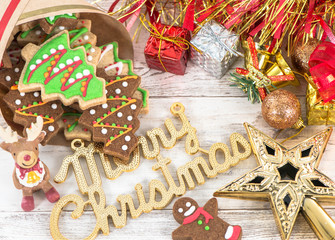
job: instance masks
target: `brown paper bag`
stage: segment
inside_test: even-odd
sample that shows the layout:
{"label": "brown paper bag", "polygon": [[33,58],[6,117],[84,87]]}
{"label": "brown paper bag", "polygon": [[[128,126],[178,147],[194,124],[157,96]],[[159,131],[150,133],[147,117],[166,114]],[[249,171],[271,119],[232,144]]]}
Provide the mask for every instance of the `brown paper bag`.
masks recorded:
{"label": "brown paper bag", "polygon": [[[51,16],[59,15],[67,13],[79,13],[81,14],[80,18],[88,19],[92,20],[92,27],[91,31],[97,36],[98,40],[97,45],[103,45],[114,41],[118,42],[120,59],[133,59],[133,49],[132,42],[127,30],[125,28],[121,23],[104,12],[98,9],[84,0],[59,0],[55,1],[39,0],[1,0],[0,15],[0,62],[1,62],[3,54],[7,47],[8,43],[11,38],[18,30],[18,26],[32,21]],[[22,135],[23,127],[13,122],[13,115],[11,111],[2,100],[2,99],[6,92],[0,89],[0,109],[3,116],[10,127],[21,135]],[[63,134],[58,134],[58,135],[51,144],[66,144]]]}

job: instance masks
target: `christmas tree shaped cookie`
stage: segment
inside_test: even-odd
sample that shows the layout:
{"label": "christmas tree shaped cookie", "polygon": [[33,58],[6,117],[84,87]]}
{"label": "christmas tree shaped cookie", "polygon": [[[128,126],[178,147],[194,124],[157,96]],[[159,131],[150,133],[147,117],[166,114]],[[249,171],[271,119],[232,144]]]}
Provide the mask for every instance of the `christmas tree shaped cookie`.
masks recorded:
{"label": "christmas tree shaped cookie", "polygon": [[[40,92],[21,93],[17,90],[11,90],[5,95],[3,99],[5,102],[14,113],[14,122],[19,124],[28,129],[34,121],[35,122],[37,117],[40,116],[43,118],[43,131],[45,131],[46,135],[42,142],[42,145],[45,145],[52,137],[56,135],[59,129],[57,122],[58,119],[62,116],[63,112],[62,105],[60,101],[43,102],[41,98]],[[25,129],[22,133],[26,133]]]}
{"label": "christmas tree shaped cookie", "polygon": [[20,92],[28,92],[41,90],[42,100],[45,102],[56,100],[61,100],[64,105],[67,106],[77,101],[81,109],[83,110],[96,105],[101,104],[106,102],[105,87],[105,79],[97,78],[95,74],[95,66],[87,62],[85,47],[80,47],[73,49],[70,48],[70,41],[68,32],[64,31],[56,35],[44,43],[40,47],[29,43],[22,51],[22,55],[26,62],[25,67],[21,75],[19,83],[19,88]]}
{"label": "christmas tree shaped cookie", "polygon": [[[134,150],[138,143],[137,137],[134,134],[138,128],[140,123],[137,117],[141,109],[142,101],[137,99],[132,98],[133,95],[140,83],[140,77],[136,76],[131,76],[119,77],[117,76],[109,77],[107,75],[103,77],[108,80],[106,87],[107,103],[85,110],[79,119],[79,123],[91,130],[93,137],[93,141],[98,142],[102,142],[105,144],[103,149],[106,154],[115,156],[125,161],[129,159],[130,153]],[[98,72],[99,76],[105,72]]]}
{"label": "christmas tree shaped cookie", "polygon": [[[71,23],[75,22],[72,20],[77,20],[77,19],[79,16],[79,14],[72,14],[70,13],[68,14],[59,15],[47,17],[39,20],[39,23],[41,27],[45,32],[49,34],[50,33],[54,30],[55,27],[60,26],[68,22]],[[63,30],[65,30],[64,28]]]}

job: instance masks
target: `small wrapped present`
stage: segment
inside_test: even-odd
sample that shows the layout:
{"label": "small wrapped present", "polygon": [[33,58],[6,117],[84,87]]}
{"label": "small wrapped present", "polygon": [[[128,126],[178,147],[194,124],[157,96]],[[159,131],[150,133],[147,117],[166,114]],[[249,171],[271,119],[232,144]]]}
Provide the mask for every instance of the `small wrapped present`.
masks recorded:
{"label": "small wrapped present", "polygon": [[173,73],[179,75],[184,75],[186,69],[187,63],[189,56],[189,42],[191,36],[189,31],[180,27],[174,26],[169,26],[158,23],[154,25],[148,24],[151,28],[150,32],[151,34],[148,40],[144,51],[147,64],[149,68],[151,68]]}
{"label": "small wrapped present", "polygon": [[217,78],[221,78],[236,59],[239,54],[236,50],[239,44],[239,36],[233,33],[215,21],[211,20],[204,25],[196,35],[192,38],[191,43],[192,46],[191,51],[191,55],[192,61],[198,64],[215,77]]}
{"label": "small wrapped present", "polygon": [[308,125],[335,125],[335,100],[333,100],[326,102],[322,99],[318,91],[312,84],[308,84],[307,89],[306,97],[307,113],[307,121]]}
{"label": "small wrapped present", "polygon": [[265,46],[260,46],[253,41],[252,37],[248,37],[247,41],[243,42],[243,46],[245,50],[245,69],[241,68],[236,68],[236,73],[232,74],[233,78],[230,80],[236,84],[233,85],[241,88],[244,92],[248,94],[248,99],[252,101],[252,103],[263,101],[266,96],[269,92],[281,87],[283,87],[291,83],[293,85],[299,85],[299,81],[295,77],[294,73],[284,59],[280,51],[274,53],[270,53]]}

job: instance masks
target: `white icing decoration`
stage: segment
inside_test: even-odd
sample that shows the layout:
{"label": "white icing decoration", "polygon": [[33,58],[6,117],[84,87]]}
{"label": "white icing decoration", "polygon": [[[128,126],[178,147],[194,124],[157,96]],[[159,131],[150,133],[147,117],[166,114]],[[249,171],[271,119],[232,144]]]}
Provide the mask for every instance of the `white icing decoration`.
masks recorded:
{"label": "white icing decoration", "polygon": [[90,51],[93,53],[96,51],[95,48],[91,47],[93,48],[90,48]]}
{"label": "white icing decoration", "polygon": [[87,36],[86,34],[84,37],[84,40],[88,40],[89,38],[88,34]]}
{"label": "white icing decoration", "polygon": [[102,108],[106,109],[108,106],[108,104],[106,103],[104,104],[102,104]]}
{"label": "white icing decoration", "polygon": [[55,126],[49,126],[48,129],[51,133],[52,132],[55,130],[54,127]]}
{"label": "white icing decoration", "polygon": [[43,57],[43,59],[47,59],[49,56],[46,54],[44,54]]}
{"label": "white icing decoration", "polygon": [[65,68],[65,64],[61,63],[59,66],[60,70],[61,69]]}
{"label": "white icing decoration", "polygon": [[126,151],[128,149],[127,145],[123,145],[122,148],[122,150]]}
{"label": "white icing decoration", "polygon": [[75,79],[73,78],[71,78],[68,80],[70,84],[74,83],[75,81]]}
{"label": "white icing decoration", "polygon": [[131,139],[131,137],[127,135],[125,138],[125,141],[129,142]]}
{"label": "white icing decoration", "polygon": [[59,50],[63,50],[64,48],[64,46],[63,45],[59,45],[58,48]]}
{"label": "white icing decoration", "polygon": [[51,49],[50,52],[52,54],[56,53],[56,49]]}
{"label": "white icing decoration", "polygon": [[108,90],[106,88],[105,93],[108,94]]}
{"label": "white icing decoration", "polygon": [[41,33],[40,29],[39,31],[38,29],[35,33],[37,34],[35,35],[40,35]]}
{"label": "white icing decoration", "polygon": [[190,201],[189,203],[188,201],[186,204],[186,207],[190,207],[191,205]]}
{"label": "white icing decoration", "polygon": [[15,68],[14,70],[17,74],[20,70],[19,68]]}
{"label": "white icing decoration", "polygon": [[76,76],[77,79],[79,79],[83,77],[83,74],[81,73],[77,73]]}
{"label": "white icing decoration", "polygon": [[91,115],[93,115],[97,112],[93,109],[91,109],[90,112]]}
{"label": "white icing decoration", "polygon": [[108,130],[106,128],[102,128],[101,131],[101,133],[105,135],[106,133],[107,135]]}
{"label": "white icing decoration", "polygon": [[53,70],[56,74],[59,70],[59,68],[54,68]]}
{"label": "white icing decoration", "polygon": [[17,99],[16,98],[15,103],[16,105],[20,105],[21,104],[21,100]]}
{"label": "white icing decoration", "polygon": [[121,118],[123,116],[122,112],[118,112],[117,115],[117,117]]}
{"label": "white icing decoration", "polygon": [[69,65],[73,63],[73,60],[71,59],[67,59],[66,62],[67,65]]}
{"label": "white icing decoration", "polygon": [[74,59],[74,61],[79,61],[80,59],[80,57],[79,56],[75,56]]}
{"label": "white icing decoration", "polygon": [[21,97],[25,96],[25,93],[21,92],[23,93],[20,93],[20,96],[23,96]]}
{"label": "white icing decoration", "polygon": [[128,121],[132,121],[133,117],[132,116],[128,116],[127,119]]}
{"label": "white icing decoration", "polygon": [[33,94],[35,97],[39,97],[40,93],[39,95],[39,92],[34,92],[34,94]]}
{"label": "white icing decoration", "polygon": [[6,81],[11,81],[11,77],[10,76],[6,76],[5,80],[6,78]]}
{"label": "white icing decoration", "polygon": [[108,44],[110,45],[107,45],[105,49],[101,54],[98,62],[100,62],[102,58],[103,58],[106,53],[112,50],[113,50],[113,44]]}
{"label": "white icing decoration", "polygon": [[57,104],[53,103],[51,106],[52,109],[57,109]]}
{"label": "white icing decoration", "polygon": [[87,69],[86,68],[83,72],[84,77],[85,76],[90,75],[90,71]]}
{"label": "white icing decoration", "polygon": [[93,57],[91,56],[89,56],[87,57],[88,61],[92,61],[93,59]]}
{"label": "white icing decoration", "polygon": [[128,82],[123,82],[122,85],[123,87],[127,87],[128,86]]}
{"label": "white icing decoration", "polygon": [[36,67],[36,65],[31,65],[30,68],[30,70],[34,70]]}
{"label": "white icing decoration", "polygon": [[180,213],[184,212],[183,211],[183,208],[179,208],[178,211]]}
{"label": "white icing decoration", "polygon": [[40,64],[42,61],[43,60],[40,59],[36,60],[36,64]]}
{"label": "white icing decoration", "polygon": [[131,107],[132,110],[134,110],[138,107],[134,104],[132,104]]}
{"label": "white icing decoration", "polygon": [[119,88],[115,90],[116,95],[117,94],[120,94],[121,92],[121,90]]}
{"label": "white icing decoration", "polygon": [[123,64],[122,62],[118,62],[114,64],[110,66],[109,65],[106,69],[105,67],[105,71],[108,71],[114,68],[118,68],[117,67],[119,68],[117,74],[120,75],[122,74],[123,68]]}
{"label": "white icing decoration", "polygon": [[55,16],[50,16],[49,19],[52,23],[53,22],[55,18]]}
{"label": "white icing decoration", "polygon": [[63,26],[59,26],[60,31],[61,30],[64,30],[66,28]]}

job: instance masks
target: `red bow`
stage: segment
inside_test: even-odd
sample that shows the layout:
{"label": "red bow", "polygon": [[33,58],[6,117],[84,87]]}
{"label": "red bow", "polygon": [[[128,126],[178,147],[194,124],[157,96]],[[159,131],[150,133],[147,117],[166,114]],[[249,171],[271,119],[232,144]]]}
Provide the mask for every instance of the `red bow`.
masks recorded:
{"label": "red bow", "polygon": [[40,160],[41,159],[38,159],[36,164],[33,167],[29,168],[24,168],[20,167],[16,162],[15,164],[18,169],[19,169],[20,173],[20,178],[23,179],[24,179],[26,173],[28,173],[32,171],[37,171],[41,174],[43,171],[43,170],[40,166],[39,164]]}
{"label": "red bow", "polygon": [[319,91],[320,95],[324,102],[328,102],[335,98],[335,61],[333,57],[335,54],[335,44],[328,42],[323,42],[317,47],[311,55],[309,60],[310,72],[317,87]]}
{"label": "red bow", "polygon": [[205,218],[205,222],[208,223],[210,219],[214,219],[213,218],[208,212],[203,209],[203,207],[198,207],[200,208],[197,208],[195,212],[191,215],[184,219],[183,223],[184,225],[187,224],[191,223],[197,220],[197,218],[201,215],[203,215]]}

